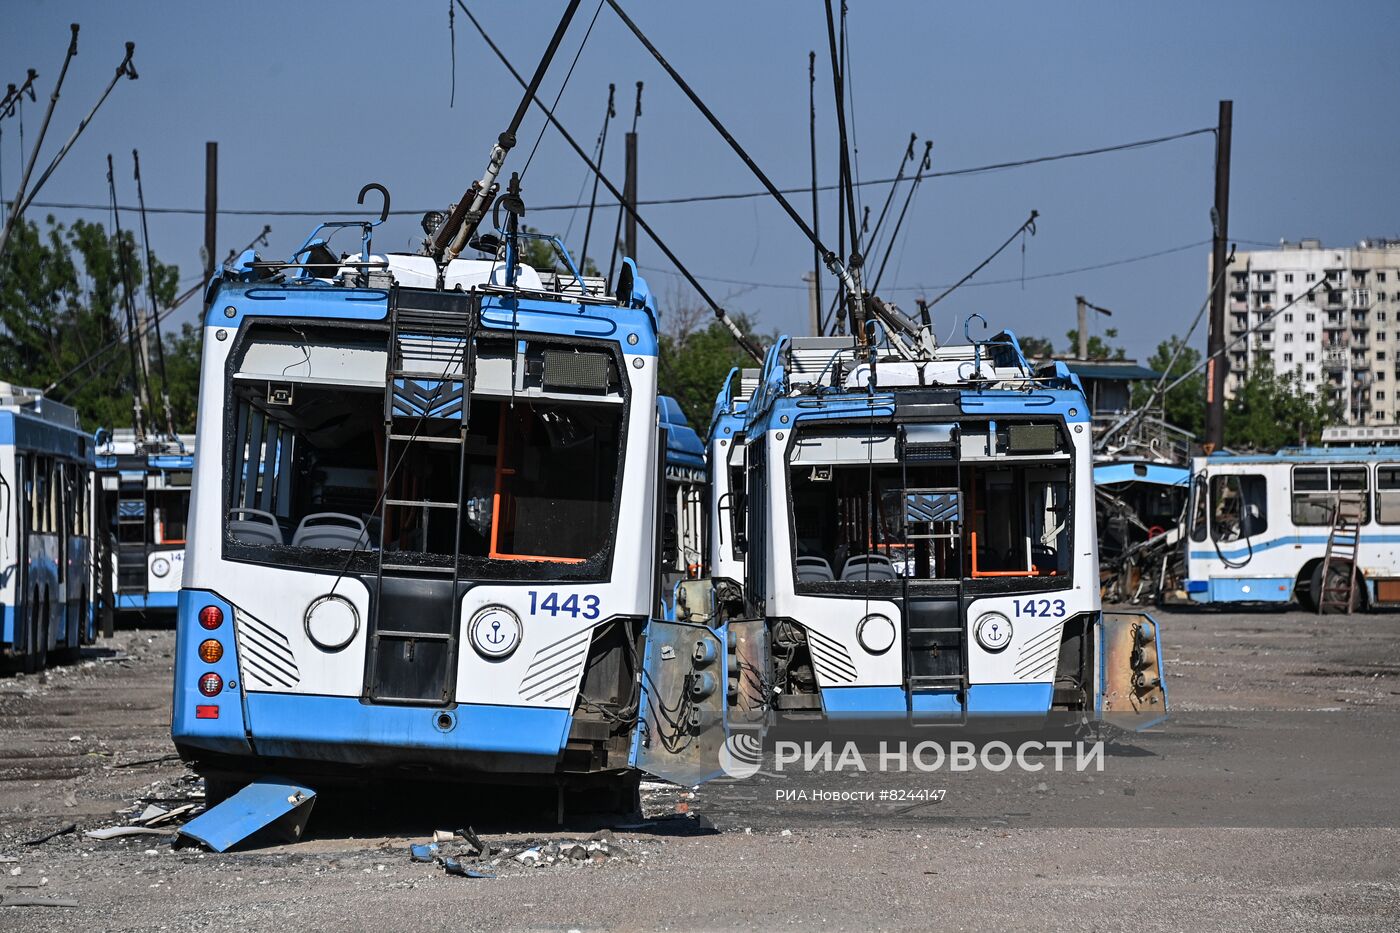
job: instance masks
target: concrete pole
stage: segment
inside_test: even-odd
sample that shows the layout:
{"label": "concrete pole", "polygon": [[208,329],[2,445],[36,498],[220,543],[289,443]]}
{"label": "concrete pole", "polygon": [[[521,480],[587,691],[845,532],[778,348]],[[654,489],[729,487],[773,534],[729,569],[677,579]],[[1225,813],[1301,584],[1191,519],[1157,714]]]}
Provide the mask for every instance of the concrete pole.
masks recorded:
{"label": "concrete pole", "polygon": [[1225,357],[1226,337],[1226,312],[1225,307],[1226,285],[1224,270],[1227,254],[1232,116],[1232,100],[1222,100],[1219,104],[1213,220],[1213,248],[1210,274],[1214,286],[1211,295],[1207,349],[1207,384],[1205,446],[1207,451],[1220,449],[1224,444],[1224,404],[1228,361]]}
{"label": "concrete pole", "polygon": [[818,293],[818,278],[814,272],[809,271],[804,273],[802,277],[808,288],[810,329],[812,336],[822,336],[821,327],[821,314],[820,299]]}
{"label": "concrete pole", "polygon": [[1084,360],[1088,358],[1088,333],[1086,299],[1081,295],[1076,295],[1077,317],[1077,359]]}

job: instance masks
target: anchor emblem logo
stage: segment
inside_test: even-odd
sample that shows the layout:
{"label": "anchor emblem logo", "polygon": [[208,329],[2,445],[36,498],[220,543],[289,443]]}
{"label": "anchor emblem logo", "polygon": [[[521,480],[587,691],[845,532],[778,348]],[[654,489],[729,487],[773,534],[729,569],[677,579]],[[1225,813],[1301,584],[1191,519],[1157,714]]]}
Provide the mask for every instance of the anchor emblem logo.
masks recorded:
{"label": "anchor emblem logo", "polygon": [[488,659],[502,659],[512,654],[518,646],[523,636],[519,620],[509,609],[499,606],[488,606],[477,612],[470,625],[470,639],[477,652]]}

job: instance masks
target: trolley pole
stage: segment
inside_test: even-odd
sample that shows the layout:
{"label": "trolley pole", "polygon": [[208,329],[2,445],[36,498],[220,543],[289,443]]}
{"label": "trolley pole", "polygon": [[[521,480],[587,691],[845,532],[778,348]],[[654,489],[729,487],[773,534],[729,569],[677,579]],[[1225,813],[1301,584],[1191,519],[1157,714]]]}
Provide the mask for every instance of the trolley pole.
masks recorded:
{"label": "trolley pole", "polygon": [[1217,137],[1214,207],[1212,211],[1213,248],[1210,274],[1214,285],[1211,295],[1207,350],[1207,381],[1205,447],[1207,452],[1220,449],[1224,444],[1224,409],[1226,380],[1229,365],[1225,355],[1226,339],[1226,316],[1225,307],[1226,285],[1224,270],[1227,254],[1232,117],[1232,100],[1222,100],[1219,104],[1219,121]]}
{"label": "trolley pole", "polygon": [[204,217],[204,265],[205,285],[212,281],[216,266],[217,196],[217,175],[218,149],[217,142],[210,141],[205,144],[205,169],[206,183]]}

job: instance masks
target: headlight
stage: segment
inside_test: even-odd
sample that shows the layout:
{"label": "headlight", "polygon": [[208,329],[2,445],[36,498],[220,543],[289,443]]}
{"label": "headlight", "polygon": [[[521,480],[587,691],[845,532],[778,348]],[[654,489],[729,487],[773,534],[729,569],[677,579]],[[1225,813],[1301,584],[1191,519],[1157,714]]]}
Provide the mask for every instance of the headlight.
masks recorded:
{"label": "headlight", "polygon": [[894,645],[897,634],[896,626],[888,617],[878,614],[865,616],[858,624],[856,634],[859,644],[870,654],[882,654]]}
{"label": "headlight", "polygon": [[506,658],[519,646],[523,632],[520,621],[516,614],[504,606],[493,605],[482,608],[473,616],[469,625],[469,639],[474,649],[484,658],[495,660]]}
{"label": "headlight", "polygon": [[336,595],[325,595],[312,602],[305,612],[304,627],[308,638],[319,648],[325,651],[337,651],[346,647],[357,634],[359,623],[358,611],[347,598]]}
{"label": "headlight", "polygon": [[164,558],[156,557],[151,564],[151,571],[152,575],[158,578],[163,578],[170,572],[170,562]]}
{"label": "headlight", "polygon": [[1013,632],[1012,624],[1006,616],[998,612],[986,612],[978,618],[975,625],[974,632],[977,641],[988,652],[998,652],[1006,648],[1012,640]]}

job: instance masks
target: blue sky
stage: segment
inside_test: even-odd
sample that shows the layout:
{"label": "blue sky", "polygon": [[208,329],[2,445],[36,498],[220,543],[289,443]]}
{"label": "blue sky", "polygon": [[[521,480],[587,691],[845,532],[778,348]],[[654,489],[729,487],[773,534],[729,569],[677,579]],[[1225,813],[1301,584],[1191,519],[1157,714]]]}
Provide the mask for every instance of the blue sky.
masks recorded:
{"label": "blue sky", "polygon": [[[1316,236],[1333,245],[1400,233],[1400,3],[929,3],[852,1],[849,14],[855,130],[861,178],[892,176],[911,130],[934,141],[934,169],[945,170],[1119,143],[1214,125],[1220,98],[1235,100],[1231,233],[1240,243]],[[366,181],[385,183],[397,208],[445,207],[480,173],[487,150],[519,101],[519,91],[460,13],[456,17],[456,107],[451,109],[447,2],[249,5],[9,1],[0,44],[0,84],[21,80],[27,66],[40,70],[40,101],[25,110],[30,145],[74,20],[84,28],[41,165],[87,111],[120,58],[123,40],[135,40],[139,81],[121,83],[39,200],[106,204],[105,155],[115,153],[123,202],[134,200],[129,150],[140,148],[149,206],[201,207],[204,141],[220,143],[220,207],[232,209],[349,209]],[[911,312],[920,287],[933,294],[971,269],[1035,209],[1041,212],[1037,235],[1007,250],[973,282],[937,306],[938,331],[960,335],[966,314],[1063,344],[1078,293],[1111,310],[1129,354],[1146,357],[1159,340],[1185,330],[1205,295],[1207,246],[1179,249],[1210,237],[1213,137],[1201,136],[1144,149],[923,184],[881,289]],[[821,2],[632,3],[628,10],[780,186],[808,183],[807,51],[818,50],[820,174],[832,181],[837,150]],[[605,169],[621,184],[622,138],[636,80],[646,82],[640,130],[641,198],[756,190],[759,186],[608,9],[602,10],[556,113],[587,148],[599,132],[608,81],[617,83],[619,103]],[[718,299],[770,330],[804,330],[810,246],[771,200],[649,207],[646,217]],[[564,4],[474,1],[470,4],[521,71],[531,71]],[[587,197],[584,166],[551,130],[526,175],[526,205],[568,204]],[[289,253],[314,224],[313,218],[224,216],[219,219],[220,257],[272,223],[272,256]],[[200,216],[152,215],[153,247],[188,279],[199,270]],[[664,303],[687,299],[659,252],[642,236],[639,261]],[[552,100],[597,4],[586,0],[543,89]],[[19,182],[18,124],[7,119],[0,144],[5,197]],[[582,212],[531,212],[526,222],[581,241]],[[395,217],[380,230],[379,248],[410,249],[419,230],[414,217]],[[521,168],[543,122],[530,114],[508,168]],[[1157,258],[1072,275],[1038,276],[1169,250]],[[609,211],[595,221],[593,253],[608,257],[597,230],[613,227]],[[835,199],[822,201],[822,232],[834,232]],[[871,186],[861,196],[878,213],[886,189]]]}

